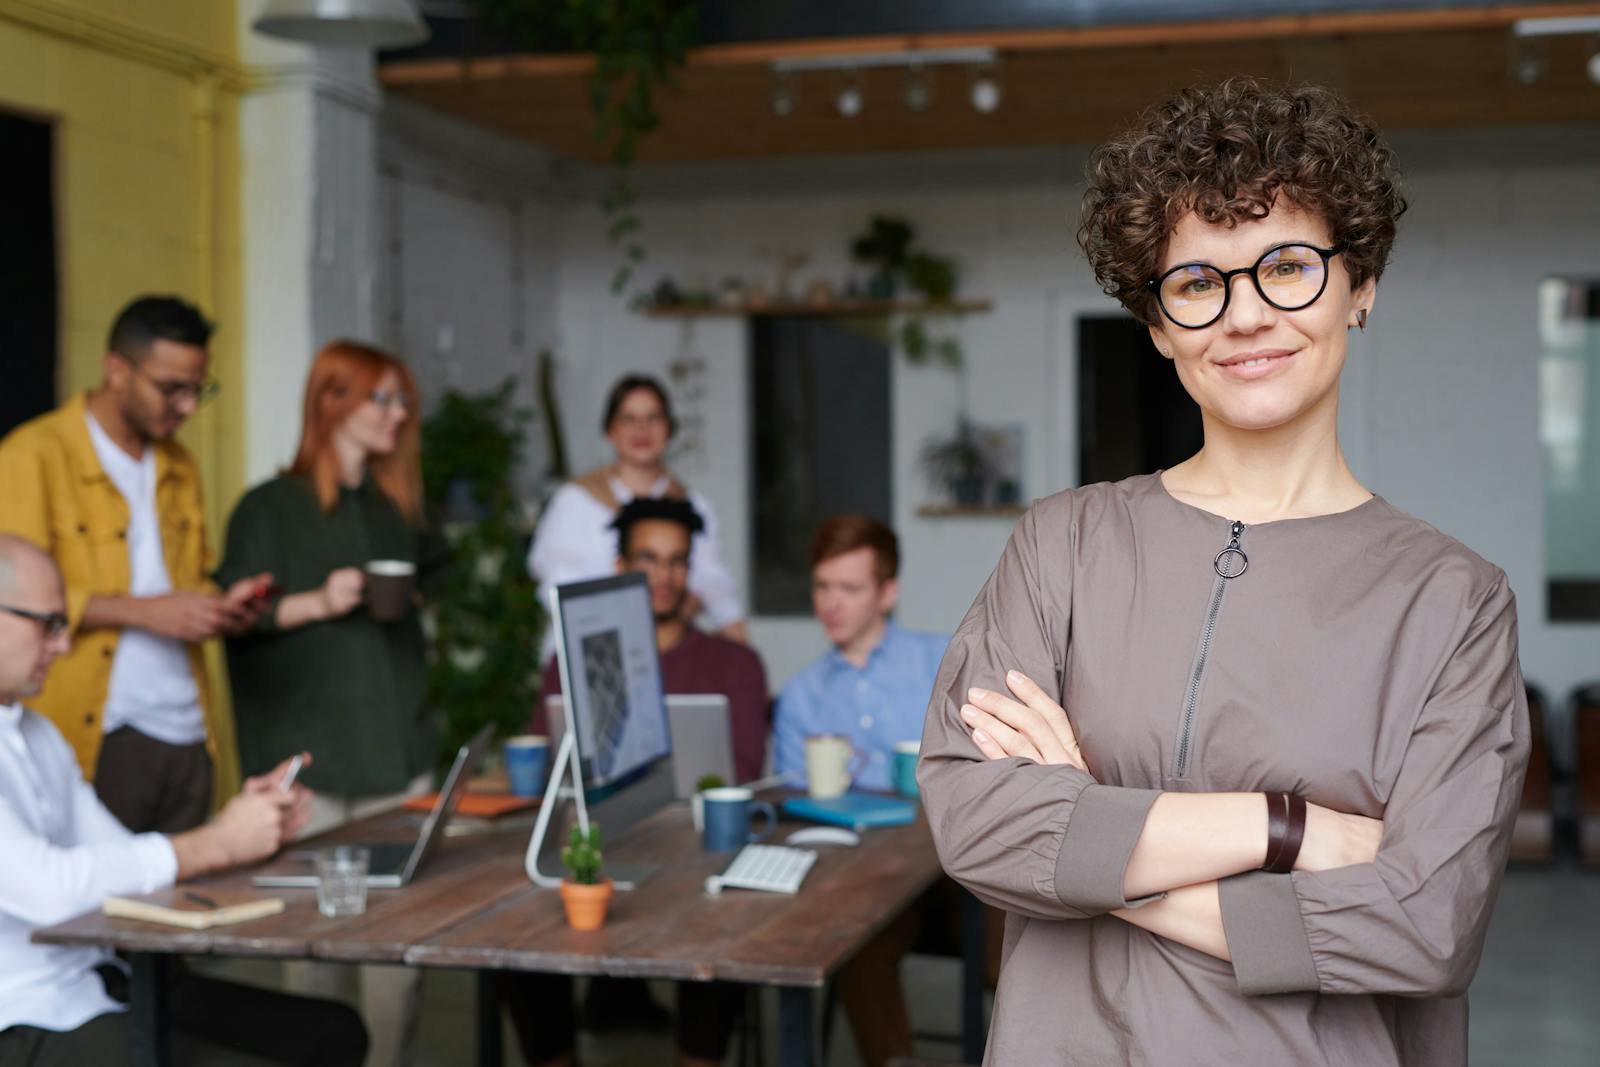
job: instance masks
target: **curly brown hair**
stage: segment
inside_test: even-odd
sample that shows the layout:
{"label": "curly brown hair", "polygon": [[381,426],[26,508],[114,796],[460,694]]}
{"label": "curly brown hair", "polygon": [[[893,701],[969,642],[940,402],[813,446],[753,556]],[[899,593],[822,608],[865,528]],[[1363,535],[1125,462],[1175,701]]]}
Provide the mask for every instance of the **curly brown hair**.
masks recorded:
{"label": "curly brown hair", "polygon": [[1210,87],[1193,87],[1145,113],[1136,126],[1100,146],[1091,156],[1078,239],[1103,290],[1147,324],[1157,322],[1157,306],[1147,287],[1174,227],[1190,210],[1206,222],[1231,224],[1265,216],[1279,195],[1328,222],[1333,242],[1344,247],[1344,262],[1354,287],[1382,275],[1394,240],[1397,220],[1406,208],[1393,155],[1375,127],[1335,93],[1319,86],[1271,87],[1251,78],[1237,76]]}

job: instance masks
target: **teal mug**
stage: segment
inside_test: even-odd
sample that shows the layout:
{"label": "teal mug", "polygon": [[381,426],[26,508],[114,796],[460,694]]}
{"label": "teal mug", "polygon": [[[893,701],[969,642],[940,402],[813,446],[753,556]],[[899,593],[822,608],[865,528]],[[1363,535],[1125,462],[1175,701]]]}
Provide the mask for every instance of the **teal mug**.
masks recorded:
{"label": "teal mug", "polygon": [[918,795],[916,772],[920,749],[920,741],[904,741],[896,744],[893,757],[891,778],[894,789],[900,796],[913,797]]}

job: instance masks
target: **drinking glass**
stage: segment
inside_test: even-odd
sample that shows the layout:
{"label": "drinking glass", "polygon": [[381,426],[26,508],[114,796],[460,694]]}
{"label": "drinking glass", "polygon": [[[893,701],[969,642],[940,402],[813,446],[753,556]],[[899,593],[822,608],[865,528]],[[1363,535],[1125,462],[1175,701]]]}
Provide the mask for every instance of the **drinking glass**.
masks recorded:
{"label": "drinking glass", "polygon": [[324,848],[316,852],[316,868],[318,876],[317,893],[318,910],[326,917],[333,918],[363,914],[366,906],[368,873],[370,860],[369,848],[358,846],[343,845]]}

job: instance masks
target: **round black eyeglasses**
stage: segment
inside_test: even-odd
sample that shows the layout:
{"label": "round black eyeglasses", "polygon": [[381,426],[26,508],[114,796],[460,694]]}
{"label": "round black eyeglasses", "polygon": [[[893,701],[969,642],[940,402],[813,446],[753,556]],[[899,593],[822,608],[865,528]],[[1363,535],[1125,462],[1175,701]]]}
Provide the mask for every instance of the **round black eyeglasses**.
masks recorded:
{"label": "round black eyeglasses", "polygon": [[1226,271],[1206,263],[1188,263],[1173,267],[1158,278],[1147,281],[1145,286],[1153,293],[1163,314],[1175,325],[1195,330],[1215,323],[1226,311],[1231,295],[1231,281],[1235,275],[1248,274],[1261,298],[1272,307],[1287,311],[1303,309],[1316,301],[1326,289],[1330,258],[1345,251],[1343,244],[1328,249],[1302,243],[1287,243],[1268,249],[1253,265]]}
{"label": "round black eyeglasses", "polygon": [[54,639],[67,630],[70,624],[70,619],[66,614],[58,612],[39,612],[0,604],[0,610],[5,612],[40,624],[47,639]]}

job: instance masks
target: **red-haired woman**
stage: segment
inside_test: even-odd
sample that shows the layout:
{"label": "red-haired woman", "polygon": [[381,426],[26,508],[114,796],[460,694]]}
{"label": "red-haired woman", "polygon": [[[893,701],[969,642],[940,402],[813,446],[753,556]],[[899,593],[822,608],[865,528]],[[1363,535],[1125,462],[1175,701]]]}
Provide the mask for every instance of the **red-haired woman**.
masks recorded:
{"label": "red-haired woman", "polygon": [[391,355],[350,341],[336,341],[321,350],[309,371],[299,451],[288,470],[245,494],[229,520],[222,574],[272,572],[284,592],[254,631],[227,644],[242,763],[249,775],[276,764],[285,752],[312,751],[316,758],[303,775],[319,799],[316,822],[324,826],[357,816],[368,802],[406,792],[433,764],[436,754],[433,716],[425,701],[426,683],[422,632],[415,612],[397,622],[379,622],[363,608],[364,565],[373,559],[418,562],[424,545],[415,385],[407,368]]}
{"label": "red-haired woman", "polygon": [[[392,806],[406,795],[428,789],[437,749],[434,715],[428,704],[423,634],[415,611],[396,621],[380,621],[364,608],[364,565],[373,560],[404,560],[426,573],[435,553],[423,520],[416,387],[407,367],[385,351],[338,340],[321,350],[308,373],[299,451],[288,470],[245,494],[229,521],[221,576],[272,573],[284,592],[252,631],[228,641],[227,652],[242,763],[249,775],[276,764],[287,753],[310,751],[315,757],[302,776],[315,794],[311,833]],[[393,1060],[381,1047],[407,1028],[381,1025],[373,1014],[391,1014],[409,998],[364,974],[364,1007],[374,1039],[374,1064]],[[384,1000],[391,1002],[387,1012],[371,1010]]]}

